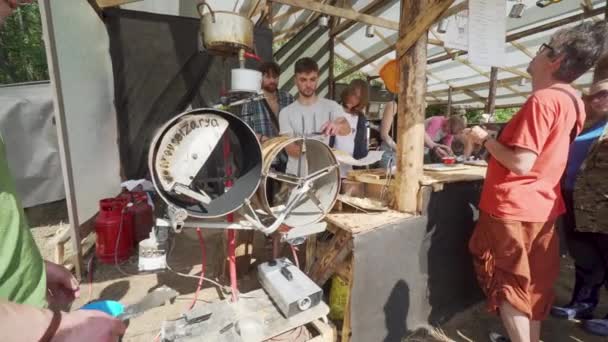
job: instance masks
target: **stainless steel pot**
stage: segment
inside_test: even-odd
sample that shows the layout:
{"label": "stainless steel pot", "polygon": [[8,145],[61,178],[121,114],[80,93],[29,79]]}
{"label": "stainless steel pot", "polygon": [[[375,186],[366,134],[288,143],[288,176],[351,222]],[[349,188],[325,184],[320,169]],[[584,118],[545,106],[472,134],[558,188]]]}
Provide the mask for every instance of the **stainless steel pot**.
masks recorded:
{"label": "stainless steel pot", "polygon": [[[213,11],[208,4],[203,1],[197,5],[199,14],[201,15],[201,34],[204,47],[208,50],[222,54],[236,54],[242,49],[249,51],[253,51],[254,47],[253,39],[254,25],[250,19],[233,12],[223,11]],[[209,11],[204,13],[205,5]]]}

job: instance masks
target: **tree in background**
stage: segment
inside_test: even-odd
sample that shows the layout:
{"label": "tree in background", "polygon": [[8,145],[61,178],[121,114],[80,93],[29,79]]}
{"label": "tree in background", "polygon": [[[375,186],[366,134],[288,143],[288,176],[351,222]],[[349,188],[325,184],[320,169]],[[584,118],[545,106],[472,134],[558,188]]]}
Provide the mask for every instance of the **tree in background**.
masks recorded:
{"label": "tree in background", "polygon": [[0,29],[0,84],[7,84],[45,80],[49,80],[48,70],[42,33],[42,28],[38,2],[34,1],[32,4],[19,7],[12,16],[8,17],[4,25]]}

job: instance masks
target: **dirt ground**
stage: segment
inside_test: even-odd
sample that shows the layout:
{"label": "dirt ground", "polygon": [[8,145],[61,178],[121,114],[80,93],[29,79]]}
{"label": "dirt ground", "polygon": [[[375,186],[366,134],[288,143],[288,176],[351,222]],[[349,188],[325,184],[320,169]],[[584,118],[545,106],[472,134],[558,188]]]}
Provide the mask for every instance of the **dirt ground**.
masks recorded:
{"label": "dirt ground", "polygon": [[[130,321],[126,336],[122,341],[152,341],[159,332],[162,321],[179,317],[189,306],[193,298],[198,279],[182,277],[168,271],[156,274],[136,274],[137,261],[135,256],[122,266],[122,270],[131,276],[125,276],[112,265],[96,264],[92,284],[85,278],[81,286],[81,298],[74,303],[72,308],[78,308],[88,301],[100,298],[118,300],[126,304],[135,303],[148,292],[165,284],[181,293],[174,303],[148,311]],[[464,341],[487,342],[490,331],[503,332],[499,320],[485,312],[484,306],[480,303],[455,317],[432,333],[424,332],[413,333],[403,341],[409,342],[436,341]],[[27,215],[32,225],[35,238],[45,257],[52,260],[53,246],[50,242],[55,230],[66,222],[65,203],[58,202],[51,205],[49,210],[28,210]],[[198,276],[201,262],[198,242],[194,233],[190,232],[179,235],[174,249],[169,261],[174,270]],[[576,322],[549,319],[543,326],[542,339],[546,342],[607,342],[607,338],[596,337],[585,333]],[[574,278],[573,261],[565,257],[562,261],[561,275],[556,287],[557,296],[556,303],[563,304],[569,300]],[[223,246],[220,233],[208,231],[204,233],[207,249],[207,255],[211,258],[218,253]],[[198,303],[203,304],[224,295],[216,287],[206,282],[199,296]],[[239,282],[240,292],[247,292],[255,288],[255,279],[245,275]],[[608,292],[603,291],[602,304],[596,313],[602,316],[608,313]],[[212,268],[219,263],[212,259],[206,263],[210,266],[206,273],[213,280],[220,271]]]}

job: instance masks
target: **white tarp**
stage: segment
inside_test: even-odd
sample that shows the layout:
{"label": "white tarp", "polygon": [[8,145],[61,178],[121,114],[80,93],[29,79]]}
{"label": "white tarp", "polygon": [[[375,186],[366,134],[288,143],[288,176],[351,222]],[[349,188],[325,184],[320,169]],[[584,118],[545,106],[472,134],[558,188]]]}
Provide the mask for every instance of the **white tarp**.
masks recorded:
{"label": "white tarp", "polygon": [[0,131],[6,147],[9,166],[16,182],[17,190],[25,208],[66,198],[65,194],[58,148],[57,130],[53,122],[54,113],[53,108],[51,87],[49,82],[42,83],[28,84],[0,87]]}

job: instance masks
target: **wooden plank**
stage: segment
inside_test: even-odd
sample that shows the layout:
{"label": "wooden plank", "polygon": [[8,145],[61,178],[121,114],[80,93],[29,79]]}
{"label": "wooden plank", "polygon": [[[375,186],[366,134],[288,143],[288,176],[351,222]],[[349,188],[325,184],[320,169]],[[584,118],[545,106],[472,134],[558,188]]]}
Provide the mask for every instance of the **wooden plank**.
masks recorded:
{"label": "wooden plank", "polygon": [[[392,210],[380,213],[334,213],[327,215],[325,219],[331,226],[335,226],[340,230],[346,231],[353,235],[369,232],[380,227],[400,221],[411,217],[412,215]],[[373,184],[377,183],[382,185],[386,184],[386,179],[375,179],[371,178],[368,183]]]}
{"label": "wooden plank", "polygon": [[[396,45],[397,54],[400,59],[418,40],[422,35],[427,36],[425,34],[432,24],[453,4],[454,0],[431,0],[424,5],[424,11],[419,12],[416,16],[408,20],[408,26],[406,31],[404,31]],[[401,26],[403,25],[404,17],[402,12]],[[418,6],[422,6],[421,2]]]}
{"label": "wooden plank", "polygon": [[351,315],[352,293],[353,283],[354,283],[353,279],[354,277],[352,263],[355,259],[351,256],[349,263],[351,266],[349,269],[349,274],[347,275],[349,290],[349,295],[346,302],[342,328],[341,335],[341,342],[349,342],[351,339],[352,330],[351,327]]}
{"label": "wooden plank", "polygon": [[[372,14],[384,5],[390,1],[386,0],[374,0],[361,9],[358,13],[367,14]],[[355,24],[356,24],[356,21],[348,20],[338,25],[330,31],[330,36],[335,36],[347,30]]]}
{"label": "wooden plank", "polygon": [[486,113],[493,114],[495,110],[495,105],[497,86],[497,78],[498,70],[496,67],[492,67],[491,70],[491,74],[489,84],[489,90],[486,107],[485,110]]}
{"label": "wooden plank", "polygon": [[103,9],[105,8],[118,6],[134,2],[143,1],[141,0],[95,0],[98,6]]}
{"label": "wooden plank", "polygon": [[399,29],[399,23],[362,13],[349,9],[341,8],[308,0],[274,0],[274,2],[305,9],[327,15],[351,20],[363,23],[395,30]]}
{"label": "wooden plank", "polygon": [[306,242],[306,254],[305,273],[309,274],[316,260],[317,252],[317,248],[318,244],[317,239],[317,235],[312,235],[314,236],[309,237]]}
{"label": "wooden plank", "polygon": [[312,280],[320,286],[322,286],[335,273],[337,266],[341,264],[351,252],[353,247],[352,240],[352,235],[348,232],[344,230],[338,230],[330,241],[328,250],[312,267],[309,275]]}

